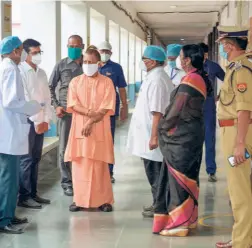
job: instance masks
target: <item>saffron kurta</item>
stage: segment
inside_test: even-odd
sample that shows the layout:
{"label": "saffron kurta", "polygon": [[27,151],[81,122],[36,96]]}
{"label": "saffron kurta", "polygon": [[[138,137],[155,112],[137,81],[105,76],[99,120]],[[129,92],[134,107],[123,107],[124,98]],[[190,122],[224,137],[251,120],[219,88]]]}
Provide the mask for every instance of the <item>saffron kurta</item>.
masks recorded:
{"label": "saffron kurta", "polygon": [[[114,115],[116,98],[114,88],[112,81],[108,78],[99,74],[95,77],[88,77],[84,74],[73,79],[70,84],[69,87],[67,103],[67,111],[73,113],[72,123],[68,143],[65,154],[65,162],[71,161],[72,163],[74,198],[76,206],[87,208],[96,208],[106,203],[113,204],[113,195],[108,166],[108,164],[114,164],[114,156],[112,136],[110,130],[110,116]],[[73,111],[73,106],[79,105],[90,110],[97,111],[103,109],[109,110],[107,114],[104,116],[103,120],[93,125],[92,131],[89,137],[82,136],[82,131],[89,118]]]}

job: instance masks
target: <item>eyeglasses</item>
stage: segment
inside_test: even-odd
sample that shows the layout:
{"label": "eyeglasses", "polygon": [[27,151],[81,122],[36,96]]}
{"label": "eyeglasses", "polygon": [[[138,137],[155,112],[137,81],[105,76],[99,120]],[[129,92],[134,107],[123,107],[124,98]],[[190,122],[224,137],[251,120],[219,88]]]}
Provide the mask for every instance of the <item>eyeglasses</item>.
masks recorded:
{"label": "eyeglasses", "polygon": [[37,55],[38,54],[43,55],[44,52],[42,51],[38,51],[40,52],[30,52],[29,54],[33,55]]}

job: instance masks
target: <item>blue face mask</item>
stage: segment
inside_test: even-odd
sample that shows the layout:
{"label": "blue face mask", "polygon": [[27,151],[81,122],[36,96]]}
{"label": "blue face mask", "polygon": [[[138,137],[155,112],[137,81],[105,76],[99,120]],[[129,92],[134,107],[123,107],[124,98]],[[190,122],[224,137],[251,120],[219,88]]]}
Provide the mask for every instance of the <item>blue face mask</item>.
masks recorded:
{"label": "blue face mask", "polygon": [[221,57],[227,60],[228,59],[228,55],[227,52],[224,51],[224,47],[223,44],[220,44],[219,47],[219,52]]}
{"label": "blue face mask", "polygon": [[168,64],[170,68],[175,69],[176,67],[176,61],[168,61]]}

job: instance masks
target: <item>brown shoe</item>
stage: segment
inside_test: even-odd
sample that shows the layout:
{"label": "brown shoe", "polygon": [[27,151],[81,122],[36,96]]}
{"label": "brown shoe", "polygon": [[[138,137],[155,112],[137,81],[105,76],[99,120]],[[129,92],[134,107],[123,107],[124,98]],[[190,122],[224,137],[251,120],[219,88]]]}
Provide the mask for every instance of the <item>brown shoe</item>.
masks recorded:
{"label": "brown shoe", "polygon": [[232,240],[228,242],[220,242],[216,243],[216,248],[232,248]]}

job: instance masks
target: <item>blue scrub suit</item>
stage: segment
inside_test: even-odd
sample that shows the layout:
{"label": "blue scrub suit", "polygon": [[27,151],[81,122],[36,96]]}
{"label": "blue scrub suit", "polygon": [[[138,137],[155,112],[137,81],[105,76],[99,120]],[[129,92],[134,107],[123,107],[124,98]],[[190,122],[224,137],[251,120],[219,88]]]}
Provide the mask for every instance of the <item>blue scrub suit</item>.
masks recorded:
{"label": "blue scrub suit", "polygon": [[[212,94],[208,95],[204,105],[204,112],[205,134],[205,154],[206,170],[208,174],[215,174],[216,172],[216,163],[215,158],[216,152],[215,148],[216,140],[216,106],[214,92],[213,90]],[[214,90],[215,88],[215,84],[216,78],[218,78],[222,81],[224,80],[225,74],[221,67],[216,63],[207,59],[204,64],[204,69],[207,74],[209,79],[212,84]]]}
{"label": "blue scrub suit", "polygon": [[[113,82],[115,88],[116,94],[116,106],[115,115],[113,116],[111,116],[111,131],[113,139],[114,142],[115,131],[116,125],[116,117],[119,116],[120,110],[120,99],[118,91],[117,93],[117,88],[123,88],[127,87],[127,83],[126,83],[123,71],[121,65],[110,60],[104,65],[104,66],[99,69],[99,72],[103,75],[109,77]],[[111,176],[113,176],[113,172],[114,166],[113,164],[109,164],[109,168]]]}
{"label": "blue scrub suit", "polygon": [[15,216],[15,212],[17,201],[18,192],[19,186],[19,178],[20,160],[20,156],[16,155],[12,155],[4,154],[0,153],[0,194],[1,198],[0,203],[0,228],[2,228],[10,224],[12,220]]}

